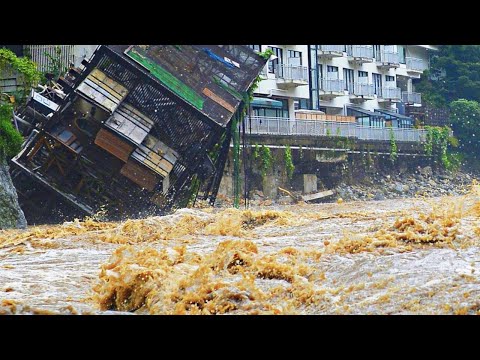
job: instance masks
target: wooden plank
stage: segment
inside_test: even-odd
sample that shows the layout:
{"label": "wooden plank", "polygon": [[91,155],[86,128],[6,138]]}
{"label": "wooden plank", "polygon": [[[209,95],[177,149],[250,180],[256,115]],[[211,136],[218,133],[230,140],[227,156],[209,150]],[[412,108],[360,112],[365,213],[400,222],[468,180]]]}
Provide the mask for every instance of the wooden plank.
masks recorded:
{"label": "wooden plank", "polygon": [[143,142],[149,131],[153,128],[154,122],[150,119],[131,106],[125,104],[121,104],[107,121],[106,126],[118,132],[139,146]]}
{"label": "wooden plank", "polygon": [[76,91],[93,100],[100,105],[110,111],[113,112],[120,102],[124,99],[128,92],[127,89],[118,83],[111,79],[98,69],[94,69],[79,86]]}
{"label": "wooden plank", "polygon": [[134,147],[128,143],[122,140],[117,136],[102,128],[97,134],[95,140],[95,144],[121,160],[127,162],[131,153],[133,153]]}
{"label": "wooden plank", "polygon": [[174,150],[169,147],[158,139],[151,135],[147,135],[143,143],[145,147],[154,151],[158,153],[168,161],[174,165],[179,157],[179,154]]}
{"label": "wooden plank", "polygon": [[219,96],[211,91],[210,89],[206,88],[204,88],[202,92],[205,95],[232,113],[236,112],[234,107]]}
{"label": "wooden plank", "polygon": [[302,200],[306,201],[310,201],[319,199],[330,196],[334,195],[334,192],[331,190],[328,190],[324,191],[312,194],[302,196]]}
{"label": "wooden plank", "polygon": [[103,88],[110,91],[109,92],[120,100],[122,100],[127,95],[128,91],[125,87],[120,84],[107,76],[106,74],[99,70],[100,69],[94,68],[87,78],[88,78],[95,82]]}
{"label": "wooden plank", "polygon": [[148,190],[149,191],[153,191],[156,185],[159,183],[160,179],[152,172],[145,167],[133,160],[129,160],[121,169],[120,173],[140,186]]}

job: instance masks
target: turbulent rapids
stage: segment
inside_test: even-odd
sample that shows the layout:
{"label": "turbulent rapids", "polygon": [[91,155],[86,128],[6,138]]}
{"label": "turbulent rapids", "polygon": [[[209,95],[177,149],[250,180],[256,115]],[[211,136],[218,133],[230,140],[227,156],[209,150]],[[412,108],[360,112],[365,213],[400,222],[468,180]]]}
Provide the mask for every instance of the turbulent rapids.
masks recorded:
{"label": "turbulent rapids", "polygon": [[0,231],[0,313],[70,314],[480,314],[479,290],[480,268],[480,187],[475,182],[467,195],[455,197],[428,198],[307,205],[303,204],[269,207],[257,207],[247,210],[223,209],[181,209],[173,215],[114,223],[101,222],[93,218],[51,226],[30,227],[23,231]]}

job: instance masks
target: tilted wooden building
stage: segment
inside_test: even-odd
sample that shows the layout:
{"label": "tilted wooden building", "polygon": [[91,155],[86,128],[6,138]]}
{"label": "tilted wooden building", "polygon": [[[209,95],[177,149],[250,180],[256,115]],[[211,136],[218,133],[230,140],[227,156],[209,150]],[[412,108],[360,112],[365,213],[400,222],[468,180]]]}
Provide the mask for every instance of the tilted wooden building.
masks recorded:
{"label": "tilted wooden building", "polygon": [[72,69],[52,86],[39,93],[33,92],[27,107],[17,116],[24,122],[31,123],[29,135],[20,154],[13,159],[15,177],[32,179],[41,191],[49,189],[88,215],[105,206],[111,215],[132,215],[144,211],[160,212],[183,206],[199,188],[205,198],[214,201],[218,188],[230,142],[232,117],[243,109],[247,92],[266,63],[265,59],[244,45],[107,45],[99,47],[88,63],[84,61],[84,70]]}

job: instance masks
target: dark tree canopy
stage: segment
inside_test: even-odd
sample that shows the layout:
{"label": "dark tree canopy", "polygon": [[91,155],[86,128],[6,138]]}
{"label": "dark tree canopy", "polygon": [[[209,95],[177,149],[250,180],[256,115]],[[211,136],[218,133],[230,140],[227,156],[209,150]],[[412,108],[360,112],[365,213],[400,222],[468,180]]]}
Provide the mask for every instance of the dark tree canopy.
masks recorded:
{"label": "dark tree canopy", "polygon": [[448,106],[451,111],[452,128],[460,143],[460,149],[464,151],[466,155],[476,158],[480,149],[480,135],[478,131],[480,124],[480,45],[442,45],[439,52],[432,57],[430,69],[416,86],[416,90],[422,93],[423,101],[435,106]]}

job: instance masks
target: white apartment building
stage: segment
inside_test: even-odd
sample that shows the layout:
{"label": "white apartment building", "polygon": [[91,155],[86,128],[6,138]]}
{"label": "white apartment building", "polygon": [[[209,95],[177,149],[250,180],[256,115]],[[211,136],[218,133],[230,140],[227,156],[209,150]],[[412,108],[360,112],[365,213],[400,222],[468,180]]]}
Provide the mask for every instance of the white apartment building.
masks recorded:
{"label": "white apartment building", "polygon": [[250,45],[255,51],[264,51],[269,47],[274,53],[263,74],[264,78],[256,92],[256,96],[253,106],[255,116],[296,118],[295,109],[320,111],[335,118],[339,116],[354,116],[358,125],[384,127],[386,122],[391,120],[394,127],[413,127],[413,120],[403,115],[405,106],[421,106],[421,94],[415,92],[414,80],[419,79],[424,70],[428,68],[430,53],[438,49],[431,45]]}

